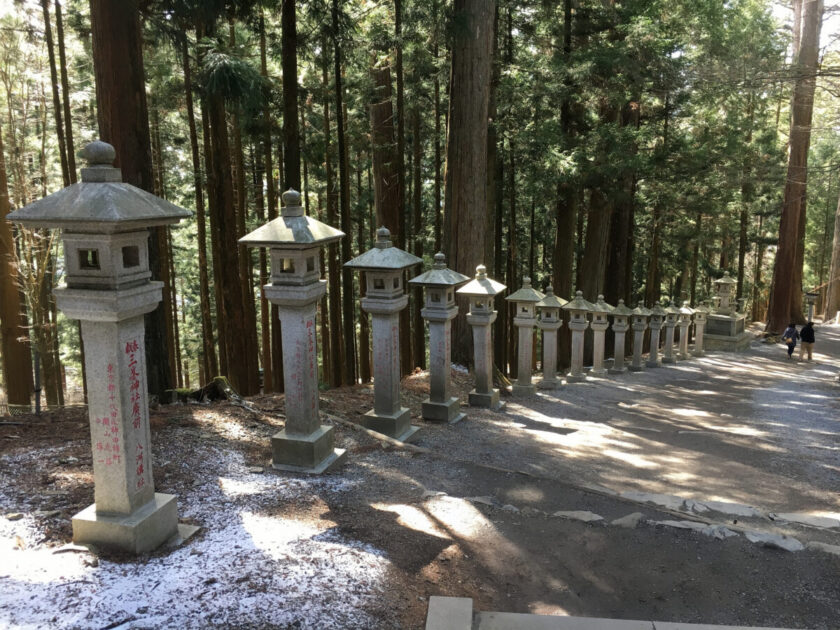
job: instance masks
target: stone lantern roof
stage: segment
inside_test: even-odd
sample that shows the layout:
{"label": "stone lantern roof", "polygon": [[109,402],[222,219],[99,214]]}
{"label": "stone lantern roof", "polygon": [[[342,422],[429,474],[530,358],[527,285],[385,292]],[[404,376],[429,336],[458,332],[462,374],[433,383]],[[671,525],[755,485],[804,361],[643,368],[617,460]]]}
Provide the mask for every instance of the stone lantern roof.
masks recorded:
{"label": "stone lantern roof", "polygon": [[299,249],[328,244],[338,240],[345,236],[343,232],[306,215],[305,210],[301,203],[301,193],[291,188],[282,194],[283,205],[281,209],[281,216],[267,223],[239,239],[239,243],[251,247],[278,247]]}
{"label": "stone lantern roof", "polygon": [[707,306],[705,301],[704,301],[694,309],[693,309],[695,313],[704,313],[706,314],[711,313],[711,309]]}
{"label": "stone lantern roof", "polygon": [[577,290],[574,299],[562,306],[562,310],[573,311],[592,312],[596,312],[597,308],[591,303],[585,300],[581,291]]}
{"label": "stone lantern roof", "polygon": [[651,310],[646,308],[642,303],[633,310],[633,314],[639,316],[648,317],[652,314]]}
{"label": "stone lantern roof", "polygon": [[393,246],[390,236],[390,231],[384,227],[380,227],[377,231],[377,237],[374,247],[345,263],[344,267],[362,270],[385,271],[397,271],[423,263],[422,259]]}
{"label": "stone lantern roof", "polygon": [[544,308],[561,308],[568,303],[567,301],[554,295],[553,288],[550,284],[546,289],[546,292],[544,296],[540,301],[536,303],[536,307],[541,309]]}
{"label": "stone lantern roof", "polygon": [[720,278],[714,281],[715,285],[722,284],[737,284],[737,280],[731,278],[728,271],[725,271],[723,277]]}
{"label": "stone lantern roof", "polygon": [[531,303],[536,304],[542,300],[545,296],[544,294],[532,288],[530,277],[523,277],[523,287],[505,298],[507,301],[516,302]]}
{"label": "stone lantern roof", "polygon": [[508,287],[496,281],[487,277],[486,269],[485,265],[478,265],[476,269],[476,274],[474,279],[456,291],[460,295],[471,297],[493,297],[503,292]]}
{"label": "stone lantern roof", "polygon": [[667,315],[667,311],[662,307],[660,303],[656,302],[650,310],[650,315],[656,317],[663,318]]}
{"label": "stone lantern roof", "polygon": [[677,315],[680,313],[680,309],[676,307],[672,300],[664,309],[665,313],[668,314],[673,315]]}
{"label": "stone lantern roof", "polygon": [[431,287],[452,287],[461,285],[469,281],[469,277],[452,270],[446,267],[446,260],[445,256],[441,251],[434,255],[434,261],[432,269],[418,276],[409,280],[409,284]]}
{"label": "stone lantern roof", "polygon": [[606,302],[603,295],[599,294],[596,301],[593,305],[593,312],[597,312],[609,314],[612,313],[615,307],[614,307]]}
{"label": "stone lantern roof", "polygon": [[688,301],[684,301],[682,307],[679,308],[679,312],[684,315],[690,315],[694,314],[695,310],[690,307]]}
{"label": "stone lantern roof", "polygon": [[613,308],[611,314],[614,316],[625,317],[629,317],[634,314],[634,310],[626,306],[623,299],[620,299],[617,306]]}
{"label": "stone lantern roof", "polygon": [[149,227],[177,223],[182,219],[192,216],[191,212],[130,184],[123,182],[120,169],[112,167],[116,154],[113,145],[100,141],[95,141],[85,146],[78,155],[87,161],[88,166],[81,169],[81,181],[34,202],[8,215],[8,220],[35,228],[61,228],[83,233],[106,234],[134,231]]}

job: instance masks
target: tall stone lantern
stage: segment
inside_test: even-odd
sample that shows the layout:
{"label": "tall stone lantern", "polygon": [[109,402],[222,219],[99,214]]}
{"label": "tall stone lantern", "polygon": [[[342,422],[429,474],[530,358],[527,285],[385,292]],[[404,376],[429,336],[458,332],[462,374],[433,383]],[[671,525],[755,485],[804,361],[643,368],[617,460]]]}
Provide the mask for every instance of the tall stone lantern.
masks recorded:
{"label": "tall stone lantern", "polygon": [[514,317],[513,322],[518,330],[518,350],[517,381],[513,384],[512,391],[513,395],[529,395],[534,393],[536,389],[532,382],[533,332],[534,327],[537,323],[536,314],[536,305],[546,296],[532,288],[530,277],[524,277],[522,288],[505,298],[514,305]]}
{"label": "tall stone lantern", "polygon": [[[150,551],[179,534],[176,496],[154,492],[143,315],[154,310],[161,300],[163,283],[150,280],[148,245],[149,227],[173,224],[190,216],[190,212],[122,181],[120,169],[112,167],[116,152],[111,145],[98,141],[88,144],[80,154],[89,165],[81,170],[81,181],[10,214],[8,219],[33,228],[61,228],[65,254],[66,285],[54,290],[57,306],[68,318],[80,320],[85,352],[91,437],[95,503],[72,517],[73,542],[138,554]],[[198,529],[181,526],[180,533],[184,538]]]}
{"label": "tall stone lantern", "polygon": [[704,301],[694,310],[695,340],[693,353],[695,357],[700,357],[704,356],[704,332],[706,323],[710,310]]}
{"label": "tall stone lantern", "polygon": [[421,259],[392,245],[389,229],[380,226],[374,248],[343,264],[348,268],[366,272],[366,295],[361,301],[361,308],[372,315],[374,389],[374,409],[365,413],[364,422],[366,427],[402,441],[409,440],[420,428],[410,424],[409,409],[401,407],[400,394],[400,349],[399,345],[400,331],[399,314],[409,303],[403,287],[403,270],[423,263]]}
{"label": "tall stone lantern", "polygon": [[300,192],[290,189],[282,194],[282,215],[241,238],[238,243],[253,247],[269,249],[271,264],[270,283],[263,288],[267,300],[277,306],[282,332],[286,423],[284,429],[272,437],[272,464],[275,469],[318,474],[340,463],[345,455],[345,450],[334,448],[335,439],[333,426],[321,424],[319,405],[316,316],[318,303],[326,291],[326,280],[321,280],[320,259],[321,248],[344,237],[344,233],[305,215]]}
{"label": "tall stone lantern", "polygon": [[561,308],[569,313],[569,321],[568,326],[572,333],[570,370],[566,378],[568,382],[583,382],[586,378],[583,368],[583,353],[584,349],[583,338],[584,332],[589,324],[587,314],[593,311],[594,305],[584,299],[581,291],[576,291],[575,297]]}
{"label": "tall stone lantern", "polygon": [[630,327],[629,320],[633,315],[634,311],[625,305],[623,299],[619,299],[618,304],[613,310],[611,314],[613,318],[612,328],[614,332],[614,360],[613,365],[610,369],[610,373],[617,374],[625,373],[626,369],[624,365],[625,355],[625,336]]}
{"label": "tall stone lantern", "polygon": [[430,365],[430,397],[422,403],[422,416],[425,420],[446,422],[453,424],[463,419],[466,415],[460,412],[459,398],[452,396],[451,379],[451,320],[458,315],[458,308],[455,301],[455,288],[469,281],[469,277],[447,268],[445,255],[439,252],[435,255],[432,269],[410,280],[409,284],[425,287],[425,306],[421,311],[422,317],[427,320],[429,327]]}
{"label": "tall stone lantern", "polygon": [[663,328],[666,316],[666,311],[659,303],[655,303],[650,312],[649,329],[650,327],[650,347],[649,354],[646,366],[652,368],[656,368],[661,366],[659,358],[659,350],[661,329]]}
{"label": "tall stone lantern", "polygon": [[593,364],[590,374],[599,376],[607,374],[607,370],[604,367],[605,345],[605,332],[609,325],[608,315],[613,312],[614,307],[604,301],[604,296],[599,294],[596,301],[592,306],[590,326],[593,331]]}
{"label": "tall stone lantern", "polygon": [[672,302],[664,309],[665,313],[664,327],[665,329],[665,339],[663,351],[662,363],[669,364],[676,363],[677,359],[674,352],[674,339],[675,328],[679,321],[680,311]]}
{"label": "tall stone lantern", "polygon": [[539,315],[538,327],[543,331],[543,378],[537,383],[537,387],[545,389],[552,389],[557,387],[562,383],[556,378],[557,360],[557,331],[562,325],[562,320],[560,316],[560,309],[568,302],[554,295],[553,288],[550,284],[546,290],[546,294],[536,305]]}
{"label": "tall stone lantern", "polygon": [[652,312],[643,305],[639,305],[633,311],[631,318],[631,326],[634,332],[633,356],[629,371],[638,372],[643,370],[642,358],[642,354],[644,339],[644,334],[648,327],[648,319]]}
{"label": "tall stone lantern", "polygon": [[736,309],[733,303],[737,281],[730,277],[728,270],[722,277],[714,281],[715,289],[715,312],[724,315],[731,315],[735,313]]}
{"label": "tall stone lantern", "polygon": [[692,322],[692,317],[694,310],[690,308],[688,301],[684,301],[682,307],[679,308],[679,313],[678,324],[680,328],[679,349],[678,359],[685,360],[691,357],[688,348],[689,334],[689,328]]}
{"label": "tall stone lantern", "polygon": [[457,294],[468,297],[470,301],[470,309],[466,320],[472,326],[474,345],[474,357],[475,389],[469,393],[469,406],[490,408],[496,410],[502,406],[499,399],[499,390],[493,388],[493,368],[492,325],[497,316],[497,311],[493,309],[495,296],[504,291],[507,286],[488,278],[485,265],[477,265],[475,279],[457,290]]}
{"label": "tall stone lantern", "polygon": [[815,292],[805,292],[805,300],[807,308],[807,321],[813,321],[814,312],[816,299],[819,297],[819,294]]}

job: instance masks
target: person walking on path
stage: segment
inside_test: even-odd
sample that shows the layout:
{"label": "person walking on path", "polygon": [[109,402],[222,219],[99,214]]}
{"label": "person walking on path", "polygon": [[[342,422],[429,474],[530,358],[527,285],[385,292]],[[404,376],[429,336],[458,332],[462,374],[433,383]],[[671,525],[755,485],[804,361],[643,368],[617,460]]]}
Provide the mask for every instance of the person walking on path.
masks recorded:
{"label": "person walking on path", "polygon": [[791,358],[799,336],[794,323],[790,323],[783,333],[782,335],[782,339],[787,345],[788,349],[787,353],[790,360]]}
{"label": "person walking on path", "polygon": [[813,322],[809,321],[800,331],[800,335],[801,343],[799,359],[801,362],[803,359],[807,351],[807,359],[810,363],[812,359],[812,353],[815,340],[815,335],[813,326]]}

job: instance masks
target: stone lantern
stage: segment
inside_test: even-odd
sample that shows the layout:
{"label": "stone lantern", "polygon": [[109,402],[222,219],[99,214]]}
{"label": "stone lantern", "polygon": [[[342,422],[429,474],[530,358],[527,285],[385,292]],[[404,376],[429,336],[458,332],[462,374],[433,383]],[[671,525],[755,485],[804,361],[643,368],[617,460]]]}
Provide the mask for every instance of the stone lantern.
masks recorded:
{"label": "stone lantern", "polygon": [[72,517],[73,542],[138,554],[150,551],[178,535],[186,538],[198,529],[178,525],[176,496],[154,492],[146,365],[144,315],[154,310],[161,300],[163,283],[150,280],[148,241],[150,227],[172,224],[190,216],[190,212],[122,181],[120,169],[112,167],[116,154],[112,146],[98,140],[86,146],[80,154],[89,165],[81,170],[81,181],[9,214],[9,219],[32,228],[61,228],[65,254],[66,285],[54,290],[57,306],[68,318],[80,320],[85,353],[91,435],[95,503]]}
{"label": "stone lantern", "polygon": [[361,308],[372,315],[374,391],[374,409],[365,413],[364,422],[366,427],[402,441],[409,440],[420,428],[410,424],[409,409],[401,407],[400,394],[400,331],[399,314],[409,303],[403,287],[403,270],[422,263],[422,259],[393,246],[390,237],[390,231],[384,227],[379,227],[374,248],[343,264],[345,267],[366,272],[366,295],[361,301]]}
{"label": "stone lantern", "polygon": [[546,290],[546,294],[536,305],[540,315],[537,326],[543,331],[543,359],[542,363],[543,377],[537,384],[538,388],[551,389],[559,386],[560,382],[556,377],[557,355],[557,331],[562,325],[562,320],[560,316],[560,309],[568,302],[554,295],[553,288],[550,284]]}
{"label": "stone lantern", "polygon": [[533,328],[537,324],[536,313],[536,306],[545,296],[540,292],[532,289],[530,277],[524,277],[522,287],[505,299],[514,305],[514,316],[513,323],[518,329],[518,356],[517,381],[513,384],[512,391],[513,395],[526,395],[533,394],[536,389],[532,382],[533,332]]}
{"label": "stone lantern", "polygon": [[581,291],[576,291],[575,297],[561,308],[569,313],[569,321],[568,326],[572,333],[572,341],[570,367],[570,371],[566,378],[568,382],[583,382],[586,378],[583,368],[583,352],[584,348],[583,339],[584,332],[589,325],[587,314],[593,311],[594,305],[584,299]]}
{"label": "stone lantern", "polygon": [[813,317],[814,313],[815,303],[818,297],[818,293],[812,292],[805,292],[805,300],[807,307],[807,321],[813,321]]}
{"label": "stone lantern", "polygon": [[472,326],[474,345],[474,367],[476,383],[474,390],[469,393],[469,402],[470,406],[498,409],[502,406],[499,399],[499,390],[493,388],[492,323],[496,320],[497,311],[493,309],[495,296],[504,291],[506,286],[487,277],[485,265],[477,265],[475,279],[458,289],[456,294],[470,298],[470,309],[466,320]]}
{"label": "stone lantern", "polygon": [[679,308],[678,324],[680,328],[679,349],[678,359],[685,360],[691,357],[688,348],[689,334],[689,328],[692,321],[692,317],[694,310],[690,308],[688,301],[684,301],[682,307]]}
{"label": "stone lantern", "polygon": [[642,305],[638,305],[633,311],[631,318],[631,325],[634,332],[633,357],[629,370],[634,372],[643,371],[642,358],[642,354],[644,338],[644,334],[648,326],[648,319],[652,312]]}
{"label": "stone lantern", "polygon": [[736,310],[732,302],[734,298],[735,288],[737,284],[736,280],[730,277],[729,272],[724,272],[724,276],[714,281],[715,289],[716,313],[727,315],[735,314]]}
{"label": "stone lantern", "polygon": [[704,302],[694,310],[695,340],[693,353],[695,357],[700,357],[704,356],[704,331],[706,323],[710,310]]}
{"label": "stone lantern", "polygon": [[669,364],[676,363],[677,359],[674,353],[674,338],[675,328],[679,321],[680,311],[672,302],[664,309],[665,313],[664,329],[665,327],[665,339],[663,353],[662,363]]}
{"label": "stone lantern", "polygon": [[284,429],[272,437],[272,460],[274,469],[319,474],[340,463],[346,454],[344,450],[335,448],[334,428],[321,423],[319,408],[316,317],[318,303],[326,291],[326,281],[321,279],[320,256],[322,248],[342,238],[344,233],[305,215],[300,192],[289,190],[282,194],[283,205],[280,216],[240,239],[239,243],[251,247],[264,247],[269,249],[271,264],[270,283],[263,288],[267,300],[277,306],[282,332],[286,422]]}
{"label": "stone lantern", "polygon": [[625,305],[623,299],[619,299],[618,304],[611,313],[613,319],[612,328],[614,332],[614,361],[609,373],[618,374],[624,373],[626,369],[624,365],[625,353],[625,334],[630,327],[629,320],[633,315],[634,311]]}
{"label": "stone lantern", "polygon": [[608,315],[613,311],[614,307],[604,301],[604,295],[598,295],[598,299],[592,306],[592,310],[590,326],[593,331],[593,364],[590,374],[599,376],[607,374],[607,370],[604,367],[605,343],[605,332],[609,325]]}
{"label": "stone lantern", "polygon": [[425,287],[425,306],[421,311],[422,317],[427,320],[429,327],[430,365],[430,397],[422,403],[422,417],[427,420],[455,423],[463,419],[466,415],[461,413],[459,399],[452,395],[450,371],[451,371],[451,321],[458,313],[458,308],[455,302],[455,288],[468,281],[469,277],[447,268],[445,254],[437,253],[434,257],[434,261],[432,269],[410,280],[409,284]]}
{"label": "stone lantern", "polygon": [[647,367],[655,368],[660,367],[659,353],[660,337],[661,329],[663,328],[666,316],[666,312],[659,303],[655,303],[650,312],[649,328],[651,333],[650,338],[650,347],[648,360],[646,364]]}

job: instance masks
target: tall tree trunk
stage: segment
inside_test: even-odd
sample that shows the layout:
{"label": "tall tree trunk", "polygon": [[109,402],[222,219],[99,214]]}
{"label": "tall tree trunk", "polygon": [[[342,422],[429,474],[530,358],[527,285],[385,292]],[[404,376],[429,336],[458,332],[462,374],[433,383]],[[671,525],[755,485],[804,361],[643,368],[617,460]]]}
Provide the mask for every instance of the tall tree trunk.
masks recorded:
{"label": "tall tree trunk", "polygon": [[62,116],[63,110],[59,93],[59,83],[56,65],[51,23],[49,11],[49,0],[41,0],[42,11],[45,25],[44,37],[46,41],[50,71],[56,132],[58,143],[64,186],[69,186],[71,182],[68,165],[67,150],[65,142],[65,131]]}
{"label": "tall tree trunk", "polygon": [[394,142],[393,107],[391,96],[390,66],[371,70],[375,88],[375,101],[370,106],[372,156],[374,184],[374,200],[376,211],[377,227],[384,226],[391,232],[393,242],[399,247],[404,239],[400,231],[405,219],[400,218],[403,208],[400,202],[400,181],[398,167],[397,147]]}
{"label": "tall tree trunk", "polygon": [[15,264],[15,249],[11,225],[5,218],[10,211],[10,207],[2,129],[0,129],[0,341],[2,352],[4,382],[8,403],[14,405],[29,405],[33,386],[31,352],[25,340],[28,336],[26,331],[23,304],[17,282],[17,268]]}
{"label": "tall tree trunk", "polygon": [[[347,236],[341,242],[342,264],[351,259],[350,199],[348,165],[345,129],[345,110],[343,101],[342,56],[339,28],[339,0],[332,0],[332,8],[331,12],[333,35],[336,115],[336,129],[338,152],[341,229]],[[355,342],[356,336],[354,294],[354,275],[352,269],[342,267],[342,310],[344,329],[343,383],[347,385],[356,384],[356,361]]]}
{"label": "tall tree trunk", "polygon": [[[139,13],[136,0],[126,0],[118,4],[104,0],[90,0],[94,71],[96,84],[98,122],[100,139],[114,145],[116,152],[115,166],[121,168],[123,180],[149,192],[153,192],[153,181],[148,113],[147,109]],[[158,308],[145,316],[145,339],[149,393],[161,397],[164,391],[171,388],[171,374],[167,360],[164,313],[163,309]],[[153,279],[161,279],[162,271],[157,235],[159,228],[153,228],[149,244],[149,261]]]}
{"label": "tall tree trunk", "polygon": [[[268,258],[264,249],[260,250],[261,303],[261,335],[263,366],[263,380],[264,392],[274,391],[274,360],[272,356],[272,310],[277,308],[269,303],[262,288],[268,283]],[[277,196],[274,177],[274,167],[272,155],[272,130],[273,120],[270,113],[269,104],[269,99],[264,99],[262,114],[263,131],[262,135],[263,161],[266,183],[267,217],[269,221],[277,217]],[[268,82],[266,39],[264,16],[261,9],[259,17],[260,57],[260,68],[263,79]]]}
{"label": "tall tree trunk", "polygon": [[69,181],[72,184],[77,182],[76,172],[74,140],[70,99],[70,93],[65,50],[63,20],[60,0],[54,0],[57,42],[59,54],[59,62],[63,101],[64,120],[66,131],[66,147]]}
{"label": "tall tree trunk", "polygon": [[[440,118],[441,114],[440,79],[439,73],[435,71],[434,80],[434,144],[435,158],[434,197],[435,201],[434,212],[434,249],[435,253],[442,251],[442,229],[443,209],[442,205],[441,148],[440,138],[441,134]],[[433,0],[434,39],[433,54],[436,65],[439,58],[439,49],[438,0]]]}
{"label": "tall tree trunk", "polygon": [[[413,182],[413,215],[414,255],[422,259],[424,254],[423,240],[422,191],[422,144],[420,134],[420,110],[415,106],[412,111]],[[421,313],[423,301],[422,289],[418,287],[414,292],[413,300],[414,304],[412,324],[413,334],[413,363],[425,370],[426,365],[425,356],[425,329]]]}
{"label": "tall tree trunk", "polygon": [[585,246],[581,265],[584,271],[579,288],[583,293],[585,299],[594,301],[598,294],[602,294],[604,289],[609,240],[609,233],[613,208],[602,187],[590,189],[590,201],[587,219]]}
{"label": "tall tree trunk", "polygon": [[300,147],[298,121],[298,100],[296,6],[295,0],[283,0],[281,13],[282,45],[283,97],[284,178],[284,186],[300,191],[301,187],[300,160]]}
{"label": "tall tree trunk", "polygon": [[831,261],[827,287],[824,314],[824,319],[834,318],[840,309],[840,200],[839,198],[835,215],[833,243]]}
{"label": "tall tree trunk", "polygon": [[199,289],[202,337],[202,361],[204,365],[204,375],[214,376],[219,374],[218,364],[216,354],[210,305],[206,237],[205,205],[200,158],[195,117],[187,39],[184,34],[181,48],[185,87],[185,92],[193,169],[193,176],[196,200],[196,216],[199,274]]}
{"label": "tall tree trunk", "polygon": [[[490,81],[491,77],[495,0],[455,0],[452,21],[460,27],[455,29],[452,46],[451,94],[448,119],[445,188],[445,219],[444,248],[450,268],[472,276],[477,265],[484,263],[484,248],[487,219],[486,191],[487,187],[486,161]],[[472,345],[469,327],[464,318],[456,318],[453,323],[453,360],[464,365],[471,363]],[[466,300],[459,300],[462,313],[468,311]]]}
{"label": "tall tree trunk", "polygon": [[819,46],[820,29],[823,9],[823,0],[802,0],[802,32],[793,102],[788,166],[779,232],[779,244],[776,254],[766,330],[772,332],[781,332],[790,321],[803,322],[801,291],[802,287],[804,226],[806,211],[807,181],[807,167]]}

